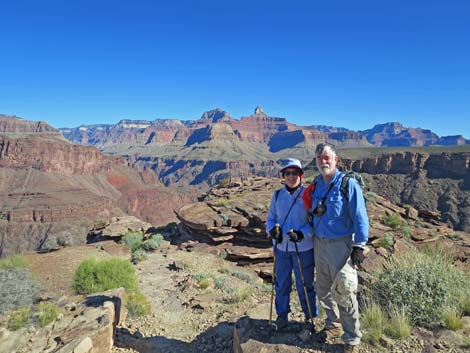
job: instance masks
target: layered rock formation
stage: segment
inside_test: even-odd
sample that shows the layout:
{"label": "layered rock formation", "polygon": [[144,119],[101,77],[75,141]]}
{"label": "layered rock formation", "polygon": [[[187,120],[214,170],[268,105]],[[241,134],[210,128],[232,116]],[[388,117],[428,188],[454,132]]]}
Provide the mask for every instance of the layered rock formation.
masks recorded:
{"label": "layered rock formation", "polygon": [[344,159],[343,163],[346,169],[364,173],[369,189],[398,203],[409,204],[431,211],[439,211],[442,215],[442,219],[458,229],[468,231],[470,230],[470,152],[447,152],[432,154],[417,152],[400,152],[392,154],[387,154],[359,160]]}
{"label": "layered rock formation", "polygon": [[129,213],[140,217],[157,225],[174,220],[173,208],[179,207],[195,197],[196,190],[182,193],[166,188],[158,182],[153,172],[145,169],[139,170],[129,167],[122,157],[105,156],[94,147],[75,145],[67,141],[54,129],[43,123],[35,123],[16,118],[3,117],[0,138],[0,227],[0,256],[23,251],[39,249],[49,237],[66,234],[75,243],[84,243],[88,232],[93,226],[94,222],[105,220],[114,215]]}

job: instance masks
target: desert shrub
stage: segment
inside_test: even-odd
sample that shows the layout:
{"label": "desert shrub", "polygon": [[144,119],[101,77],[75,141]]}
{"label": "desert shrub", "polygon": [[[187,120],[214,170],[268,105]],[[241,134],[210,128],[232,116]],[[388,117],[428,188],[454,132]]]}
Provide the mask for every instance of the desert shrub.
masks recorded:
{"label": "desert shrub", "polygon": [[230,303],[239,303],[243,301],[248,298],[248,297],[254,293],[254,288],[250,287],[239,287],[234,289],[228,301]]}
{"label": "desert shrub", "polygon": [[449,233],[451,234],[447,234],[446,237],[452,240],[461,240],[462,238],[461,236],[455,233]]}
{"label": "desert shrub", "polygon": [[229,294],[233,293],[234,291],[233,286],[232,288],[228,282],[227,278],[223,277],[217,277],[215,278],[214,279],[214,288],[215,288]]}
{"label": "desert shrub", "polygon": [[228,255],[229,254],[225,251],[220,251],[218,254],[219,257],[223,259],[226,259]]}
{"label": "desert shrub", "polygon": [[30,267],[29,263],[26,260],[23,255],[14,255],[12,256],[0,259],[0,269],[8,270],[21,269],[26,269]]}
{"label": "desert shrub", "polygon": [[378,244],[382,247],[389,249],[393,248],[394,242],[394,234],[389,232],[386,232]]}
{"label": "desert shrub", "polygon": [[378,199],[378,195],[376,193],[369,191],[364,193],[364,198],[368,201],[374,203],[376,203]]}
{"label": "desert shrub", "polygon": [[460,312],[465,316],[470,316],[470,295],[469,297],[468,293],[461,293],[457,301]]}
{"label": "desert shrub", "polygon": [[395,230],[399,228],[403,223],[403,220],[400,215],[396,213],[391,213],[393,214],[386,215],[382,218],[382,222],[386,225],[390,227]]}
{"label": "desert shrub", "polygon": [[385,316],[380,306],[373,302],[365,302],[362,312],[360,320],[364,335],[363,336],[363,340],[373,345],[378,345],[383,333],[385,320]]}
{"label": "desert shrub", "polygon": [[38,322],[40,327],[43,327],[47,325],[51,322],[57,319],[57,318],[62,311],[58,306],[53,303],[49,302],[41,302],[35,309],[35,313],[34,315]]}
{"label": "desert shrub", "polygon": [[162,234],[158,233],[154,234],[147,240],[142,244],[142,248],[147,251],[150,251],[155,250],[160,247],[164,239]]}
{"label": "desert shrub", "polygon": [[59,250],[60,246],[58,243],[57,238],[55,237],[47,237],[47,239],[41,244],[40,249],[46,251],[52,251]]}
{"label": "desert shrub", "polygon": [[221,207],[225,207],[227,204],[227,199],[223,198],[219,198],[221,199],[217,199],[214,203],[213,202],[214,206]]}
{"label": "desert shrub", "polygon": [[73,245],[73,241],[71,235],[69,234],[65,234],[58,236],[56,241],[59,246],[64,247],[72,246]]}
{"label": "desert shrub", "polygon": [[113,259],[100,260],[88,259],[82,262],[75,271],[73,283],[73,288],[77,294],[89,294],[103,291],[114,288],[124,287],[129,292],[134,292],[137,288],[137,278],[132,264],[126,260],[113,258]]}
{"label": "desert shrub", "polygon": [[130,316],[135,317],[139,317],[147,315],[151,313],[151,306],[147,298],[139,291],[135,291],[126,294],[126,306],[128,310]]}
{"label": "desert shrub", "polygon": [[442,319],[446,328],[455,331],[463,328],[463,324],[462,317],[459,311],[454,307],[445,307],[442,314]]}
{"label": "desert shrub", "polygon": [[[39,293],[40,289],[39,285],[35,282],[28,271],[24,269],[14,269],[6,270],[0,267],[0,315],[12,310],[31,305],[33,302],[35,296]],[[7,268],[13,266],[22,266],[21,261],[18,259],[14,260],[12,259],[8,262],[3,263]]]}
{"label": "desert shrub", "polygon": [[27,325],[29,321],[31,309],[29,305],[25,307],[21,308],[14,311],[10,313],[7,319],[7,328],[12,331],[15,331]]}
{"label": "desert shrub", "polygon": [[210,278],[202,278],[198,280],[198,285],[201,289],[205,289],[209,287],[211,285],[211,281]]}
{"label": "desert shrub", "polygon": [[411,333],[411,328],[410,321],[406,315],[403,310],[394,309],[390,314],[390,318],[386,324],[384,330],[387,336],[397,339],[404,339],[409,337]]}
{"label": "desert shrub", "polygon": [[132,253],[131,257],[131,261],[133,264],[137,264],[148,259],[148,255],[147,252],[142,249],[140,249],[133,252]]}
{"label": "desert shrub", "polygon": [[402,225],[400,228],[400,232],[402,233],[404,237],[409,238],[411,237],[412,233],[411,227],[408,225]]}
{"label": "desert shrub", "polygon": [[401,311],[410,319],[412,324],[430,325],[436,323],[441,317],[443,308],[447,304],[457,303],[459,298],[470,290],[470,282],[467,275],[452,265],[448,257],[437,252],[433,256],[416,251],[392,257],[385,271],[379,274],[377,281],[372,286],[372,296],[385,311],[390,312],[396,309]]}
{"label": "desert shrub", "polygon": [[133,252],[140,249],[143,243],[144,237],[142,233],[138,232],[128,232],[122,237],[121,242],[128,246],[131,250],[131,252]]}

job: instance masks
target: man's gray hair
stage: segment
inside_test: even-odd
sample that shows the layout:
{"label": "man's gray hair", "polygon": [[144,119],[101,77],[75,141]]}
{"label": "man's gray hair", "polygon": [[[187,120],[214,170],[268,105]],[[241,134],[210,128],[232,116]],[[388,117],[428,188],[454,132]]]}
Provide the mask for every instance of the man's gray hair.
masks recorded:
{"label": "man's gray hair", "polygon": [[331,144],[327,143],[321,143],[317,145],[315,151],[315,156],[318,156],[324,153],[326,149],[329,149],[332,154],[337,155],[335,146]]}

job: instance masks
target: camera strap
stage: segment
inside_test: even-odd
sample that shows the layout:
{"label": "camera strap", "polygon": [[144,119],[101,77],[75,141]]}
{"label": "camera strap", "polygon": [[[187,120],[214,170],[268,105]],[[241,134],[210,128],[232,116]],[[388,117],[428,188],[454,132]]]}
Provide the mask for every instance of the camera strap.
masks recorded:
{"label": "camera strap", "polygon": [[295,198],[288,211],[282,223],[281,228],[282,229],[289,215],[292,208],[295,204],[297,199],[298,199],[299,195],[302,194],[303,190],[298,193],[298,194]]}

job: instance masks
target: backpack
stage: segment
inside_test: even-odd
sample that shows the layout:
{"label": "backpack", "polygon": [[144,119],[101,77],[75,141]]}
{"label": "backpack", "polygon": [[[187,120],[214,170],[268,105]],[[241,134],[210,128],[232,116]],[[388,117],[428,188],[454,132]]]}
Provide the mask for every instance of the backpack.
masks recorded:
{"label": "backpack", "polygon": [[[362,190],[364,189],[365,185],[364,181],[362,177],[359,173],[351,171],[343,172],[342,171],[343,177],[340,188],[348,203],[349,201],[349,195],[348,184],[350,179],[353,178],[358,182]],[[315,188],[317,181],[317,176],[313,181],[304,191],[302,198],[304,205],[308,210],[311,208],[312,200],[311,196]]]}

